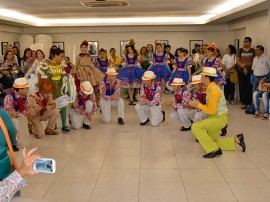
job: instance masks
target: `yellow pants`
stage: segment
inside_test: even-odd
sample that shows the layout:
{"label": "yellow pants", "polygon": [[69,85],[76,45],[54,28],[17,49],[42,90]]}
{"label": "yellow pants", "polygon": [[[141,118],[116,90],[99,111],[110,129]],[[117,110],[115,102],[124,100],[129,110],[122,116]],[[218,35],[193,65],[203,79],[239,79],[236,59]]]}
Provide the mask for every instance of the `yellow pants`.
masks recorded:
{"label": "yellow pants", "polygon": [[236,150],[235,142],[234,141],[234,137],[222,138],[218,139],[221,129],[225,127],[227,123],[228,119],[227,115],[223,113],[223,115],[211,117],[208,118],[193,124],[191,129],[192,129],[193,134],[194,134],[205,151],[207,153],[209,153],[216,150],[220,148],[223,150]]}

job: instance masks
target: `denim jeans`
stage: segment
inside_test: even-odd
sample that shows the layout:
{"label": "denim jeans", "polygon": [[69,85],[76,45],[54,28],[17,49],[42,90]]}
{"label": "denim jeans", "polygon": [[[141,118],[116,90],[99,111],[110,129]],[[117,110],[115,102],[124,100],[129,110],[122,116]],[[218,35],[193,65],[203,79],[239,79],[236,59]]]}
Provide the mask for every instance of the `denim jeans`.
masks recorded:
{"label": "denim jeans", "polygon": [[269,92],[265,92],[255,91],[253,94],[253,101],[256,113],[257,112],[261,111],[260,110],[260,100],[259,98],[263,97],[262,98],[264,105],[264,113],[270,114],[269,113],[269,97],[270,93]]}

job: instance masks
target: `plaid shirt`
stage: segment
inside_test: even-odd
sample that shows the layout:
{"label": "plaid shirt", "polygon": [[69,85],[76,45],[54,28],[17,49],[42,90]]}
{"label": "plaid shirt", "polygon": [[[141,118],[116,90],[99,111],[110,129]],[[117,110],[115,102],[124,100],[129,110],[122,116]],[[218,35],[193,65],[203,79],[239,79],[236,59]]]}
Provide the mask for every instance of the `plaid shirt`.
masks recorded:
{"label": "plaid shirt", "polygon": [[189,91],[185,88],[187,87],[182,87],[179,91],[175,92],[174,99],[173,108],[176,112],[179,109],[183,109],[188,108],[188,103],[187,101],[191,99],[191,95]]}
{"label": "plaid shirt", "polygon": [[143,102],[144,99],[148,100],[147,106],[158,106],[160,104],[161,100],[161,87],[159,86],[154,82],[153,81],[151,89],[150,87],[149,89],[146,85],[142,85],[141,88],[139,102]]}
{"label": "plaid shirt", "polygon": [[106,77],[101,83],[100,86],[100,98],[106,101],[110,101],[111,100],[111,96],[115,94],[115,95],[119,95],[120,97],[120,80],[116,79],[111,83],[109,81]]}
{"label": "plaid shirt", "polygon": [[28,108],[28,101],[26,96],[22,97],[23,98],[19,97],[19,96],[16,91],[13,91],[11,92],[5,96],[4,101],[4,107],[5,111],[9,112],[10,113],[17,111],[17,113],[16,118],[25,116],[25,113]]}
{"label": "plaid shirt", "polygon": [[[81,114],[84,115],[88,116],[90,113],[90,115],[94,115],[96,113],[97,109],[96,99],[94,94],[93,93],[84,97],[82,92],[80,90],[78,96],[78,97],[76,101],[73,103],[72,108],[74,109]],[[85,102],[89,100],[93,103],[93,107],[91,111],[87,114],[86,115],[85,108],[86,110]]]}

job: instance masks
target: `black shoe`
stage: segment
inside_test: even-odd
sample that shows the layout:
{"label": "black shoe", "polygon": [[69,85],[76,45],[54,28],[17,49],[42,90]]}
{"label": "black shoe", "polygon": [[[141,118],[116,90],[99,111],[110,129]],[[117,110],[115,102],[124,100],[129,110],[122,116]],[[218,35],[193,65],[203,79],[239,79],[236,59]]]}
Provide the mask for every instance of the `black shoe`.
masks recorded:
{"label": "black shoe", "polygon": [[16,145],[12,145],[13,150],[14,152],[18,152],[19,150],[19,149]]}
{"label": "black shoe", "polygon": [[86,129],[91,129],[90,125],[84,124],[83,123],[83,128]]}
{"label": "black shoe", "polygon": [[255,114],[255,111],[251,111],[250,108],[247,108],[245,111],[246,114]]}
{"label": "black shoe", "polygon": [[239,139],[240,143],[237,143],[242,147],[242,151],[245,152],[246,150],[246,146],[244,140],[244,135],[242,134],[238,134],[237,137]]}
{"label": "black shoe", "polygon": [[150,123],[149,117],[145,122],[141,122],[140,125],[143,126],[147,124],[149,121]]}
{"label": "black shoe", "polygon": [[243,110],[247,109],[247,106],[243,105],[241,107],[242,111]]}
{"label": "black shoe", "polygon": [[70,132],[70,128],[69,130],[67,126],[63,128],[62,127],[62,132]]}
{"label": "black shoe", "polygon": [[55,130],[57,130],[57,122],[55,125]]}
{"label": "black shoe", "polygon": [[165,111],[161,111],[163,115],[162,123],[163,122],[165,121]]}
{"label": "black shoe", "polygon": [[180,131],[187,131],[191,130],[191,125],[189,128],[181,127]]}
{"label": "black shoe", "polygon": [[196,141],[197,142],[199,142],[197,138]]}
{"label": "black shoe", "polygon": [[118,118],[118,124],[120,125],[124,125],[124,122],[122,118]]}
{"label": "black shoe", "polygon": [[134,100],[133,98],[134,102],[138,102],[138,101],[135,97]]}
{"label": "black shoe", "polygon": [[225,136],[227,133],[227,124],[225,127],[221,129],[221,132],[223,132],[219,135],[221,136]]}
{"label": "black shoe", "polygon": [[210,152],[210,153],[204,155],[203,158],[214,158],[214,157],[222,155],[222,151],[223,150],[219,149],[218,150]]}

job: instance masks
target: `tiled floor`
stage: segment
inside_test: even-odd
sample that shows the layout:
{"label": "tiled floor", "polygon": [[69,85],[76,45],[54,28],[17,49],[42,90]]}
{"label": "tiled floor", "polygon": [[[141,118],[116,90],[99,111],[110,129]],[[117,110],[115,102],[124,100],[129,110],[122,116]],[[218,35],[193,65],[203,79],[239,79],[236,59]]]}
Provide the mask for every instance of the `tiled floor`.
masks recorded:
{"label": "tiled floor", "polygon": [[[116,109],[113,109],[113,121],[109,124],[103,124],[100,120],[100,112],[95,115],[91,130],[82,129],[77,131],[73,130],[68,134],[61,134],[57,136],[46,136],[40,140],[28,135],[25,120],[21,120],[24,133],[20,147],[38,147],[38,152],[44,157],[57,159],[57,172],[53,174],[42,174],[26,177],[28,184],[22,191],[22,197],[42,199],[48,201],[89,201],[93,202],[112,201],[133,202],[137,201],[151,202],[158,201],[162,202],[169,201],[179,202],[190,201],[221,201],[225,202],[240,201],[270,201],[270,122],[254,118],[250,115],[245,115],[238,105],[230,106],[228,134],[233,135],[243,132],[245,136],[247,147],[246,153],[242,153],[239,146],[237,152],[224,152],[223,156],[213,159],[202,159],[204,152],[193,136],[191,132],[179,132],[180,124],[169,119],[170,108],[165,108],[167,116],[166,121],[157,127],[146,126],[140,127],[138,116],[133,106],[126,105],[125,112],[125,125],[120,127],[117,123]],[[20,161],[21,153],[15,154]],[[170,95],[166,95],[164,99],[168,99]]]}

